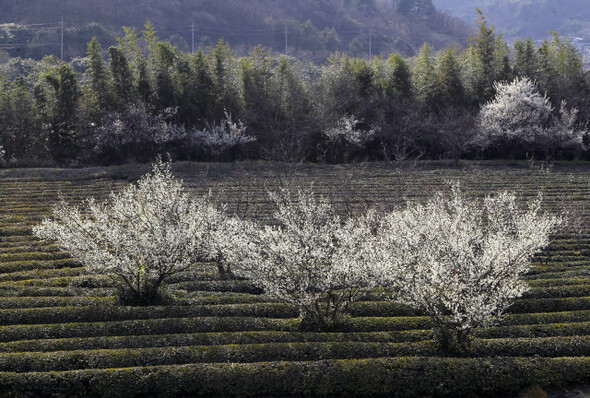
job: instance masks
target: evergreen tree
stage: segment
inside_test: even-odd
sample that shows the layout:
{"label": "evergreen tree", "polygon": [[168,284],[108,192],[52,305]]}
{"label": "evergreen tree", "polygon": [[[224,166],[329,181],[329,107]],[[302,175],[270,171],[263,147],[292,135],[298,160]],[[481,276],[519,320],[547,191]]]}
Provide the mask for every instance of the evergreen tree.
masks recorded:
{"label": "evergreen tree", "polygon": [[152,70],[154,74],[155,92],[155,102],[158,109],[164,109],[170,107],[176,107],[175,94],[172,80],[171,71],[176,61],[176,52],[171,44],[163,42],[157,42],[151,55],[150,59]]}
{"label": "evergreen tree", "polygon": [[138,59],[136,65],[136,70],[137,92],[139,97],[143,103],[147,105],[152,103],[153,97],[153,92],[152,85],[148,69],[147,61],[143,59]]}
{"label": "evergreen tree", "polygon": [[276,123],[280,109],[280,99],[278,91],[274,86],[272,81],[271,60],[269,53],[266,49],[260,47],[256,47],[249,57],[241,58],[239,67],[242,87],[244,110],[244,122],[253,131],[257,134],[259,141],[266,142],[272,140],[272,136],[278,127]]}
{"label": "evergreen tree", "polygon": [[537,75],[539,86],[541,91],[546,93],[550,98],[554,97],[557,90],[556,83],[556,74],[553,48],[548,40],[544,40],[538,51],[538,64]]}
{"label": "evergreen tree", "polygon": [[197,113],[198,111],[194,98],[196,97],[194,79],[194,73],[191,67],[191,57],[187,54],[179,52],[176,57],[171,71],[172,83],[175,98],[174,102],[178,109],[176,117],[177,122],[188,127],[193,127],[198,119]]}
{"label": "evergreen tree", "polygon": [[471,91],[474,100],[481,104],[486,102],[493,96],[493,84],[495,80],[495,51],[496,39],[493,26],[489,27],[482,12],[478,9],[478,33],[477,37],[471,39],[471,53],[469,59],[470,64],[468,78]]}
{"label": "evergreen tree", "polygon": [[233,64],[235,60],[230,46],[221,39],[215,48],[212,54],[213,62],[213,79],[215,86],[215,106],[213,114],[215,120],[221,120],[224,116],[226,112],[238,117],[241,111],[240,96],[238,89],[238,83],[235,79],[236,70]]}
{"label": "evergreen tree", "polygon": [[376,119],[380,113],[379,104],[379,99],[380,92],[376,72],[373,67],[375,63],[370,64],[365,59],[355,58],[351,60],[352,79],[355,78],[357,91],[355,94],[358,99],[358,108],[354,116],[363,123],[370,123]]}
{"label": "evergreen tree", "polygon": [[[8,132],[11,122],[11,115],[10,92],[10,81],[8,77],[4,74],[0,72],[0,145],[4,148],[7,148],[9,139]],[[10,156],[10,153],[7,155]]]}
{"label": "evergreen tree", "polygon": [[147,18],[144,26],[144,30],[140,33],[142,33],[142,39],[146,42],[148,50],[151,52],[154,52],[159,41],[159,37],[157,36],[157,32],[152,22]]}
{"label": "evergreen tree", "polygon": [[101,53],[101,46],[96,37],[93,38],[88,45],[88,53],[89,63],[88,72],[90,76],[90,101],[96,106],[91,106],[98,113],[113,109],[113,101],[110,76],[108,68],[107,68]]}
{"label": "evergreen tree", "polygon": [[320,79],[314,87],[314,96],[317,100],[317,110],[322,128],[328,128],[334,126],[343,116],[352,115],[356,115],[358,110],[357,81],[351,78],[353,74],[351,63],[349,58],[346,55],[334,54],[328,60],[328,64],[322,67]]}
{"label": "evergreen tree", "polygon": [[9,125],[5,149],[8,157],[13,157],[16,159],[21,159],[27,157],[42,157],[44,154],[42,150],[44,143],[38,127],[34,106],[29,88],[23,77],[19,77],[12,82],[9,96],[10,100],[9,114],[11,120]]}
{"label": "evergreen tree", "polygon": [[44,79],[35,89],[36,104],[44,111],[43,116],[49,125],[48,138],[48,146],[53,159],[59,162],[74,159],[78,151],[79,145],[77,141],[78,131],[78,115],[80,91],[77,79],[73,68],[68,64],[64,64],[52,68],[43,75]]}
{"label": "evergreen tree", "polygon": [[280,129],[284,131],[287,130],[293,131],[298,130],[309,130],[312,123],[313,111],[312,102],[309,93],[310,89],[306,81],[300,64],[291,65],[287,57],[282,56],[280,59],[275,73],[275,77],[280,95],[281,123]]}
{"label": "evergreen tree", "polygon": [[538,62],[537,55],[534,44],[530,37],[526,41],[518,40],[514,43],[515,54],[513,70],[516,77],[527,77],[534,80],[538,79]]}
{"label": "evergreen tree", "polygon": [[502,35],[498,35],[495,42],[494,49],[494,81],[500,81],[505,82],[512,81],[513,75],[512,69],[510,63],[510,48],[507,42],[503,39]]}
{"label": "evergreen tree", "polygon": [[567,39],[562,39],[558,34],[553,33],[552,45],[554,49],[555,54],[556,87],[557,89],[552,99],[554,103],[560,103],[564,100],[568,102],[571,106],[578,108],[584,100],[588,90],[586,81],[582,56],[575,46]]}
{"label": "evergreen tree", "polygon": [[440,53],[437,61],[438,91],[438,107],[440,108],[453,105],[464,105],[465,101],[465,92],[461,77],[461,69],[456,55],[457,51],[451,48]]}
{"label": "evergreen tree", "polygon": [[415,98],[419,106],[423,110],[429,110],[437,105],[437,77],[434,64],[432,58],[432,49],[426,42],[420,51],[412,72],[412,85],[414,89]]}
{"label": "evergreen tree", "polygon": [[118,111],[122,111],[125,107],[133,101],[135,97],[134,79],[124,51],[117,47],[110,47],[108,50],[110,61],[110,69],[113,80],[115,102],[115,106]]}
{"label": "evergreen tree", "polygon": [[204,54],[200,48],[192,59],[192,75],[193,81],[191,84],[194,88],[194,96],[192,100],[196,107],[195,111],[194,122],[204,122],[213,119],[213,115],[215,96],[215,85]]}
{"label": "evergreen tree", "polygon": [[407,100],[411,98],[412,94],[411,74],[410,69],[407,63],[400,54],[395,54],[390,56],[387,62],[387,74],[384,88],[387,97],[391,99],[403,100]]}

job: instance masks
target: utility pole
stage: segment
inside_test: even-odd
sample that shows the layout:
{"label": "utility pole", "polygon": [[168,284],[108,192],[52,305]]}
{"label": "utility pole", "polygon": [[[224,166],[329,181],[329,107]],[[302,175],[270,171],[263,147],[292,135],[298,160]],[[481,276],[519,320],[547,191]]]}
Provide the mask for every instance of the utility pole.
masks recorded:
{"label": "utility pole", "polygon": [[193,23],[191,27],[192,37],[192,53],[196,52],[195,51],[195,24],[193,20]]}
{"label": "utility pole", "polygon": [[62,15],[61,22],[61,59],[63,62],[64,58],[64,22],[63,17]]}
{"label": "utility pole", "polygon": [[285,55],[288,55],[288,25],[285,25]]}

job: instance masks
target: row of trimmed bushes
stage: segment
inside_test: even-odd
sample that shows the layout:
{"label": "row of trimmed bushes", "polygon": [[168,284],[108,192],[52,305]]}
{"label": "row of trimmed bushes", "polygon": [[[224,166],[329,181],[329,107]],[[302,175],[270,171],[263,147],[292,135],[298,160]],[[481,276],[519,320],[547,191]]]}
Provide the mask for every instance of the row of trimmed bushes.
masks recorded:
{"label": "row of trimmed bushes", "polygon": [[38,261],[34,260],[3,263],[0,263],[0,274],[30,271],[48,269],[71,268],[81,267],[82,266],[81,262],[72,258],[54,261]]}
{"label": "row of trimmed bushes", "polygon": [[577,297],[590,296],[590,284],[583,285],[562,286],[552,287],[543,287],[533,288],[523,294],[522,298],[550,298],[573,297]]}
{"label": "row of trimmed bushes", "polygon": [[590,310],[584,310],[580,311],[547,312],[539,313],[508,314],[501,319],[501,325],[530,325],[554,323],[585,322],[590,318]]}
{"label": "row of trimmed bushes", "polygon": [[49,396],[125,398],[138,397],[238,396],[243,397],[267,396],[370,397],[465,397],[469,396],[490,397],[514,395],[537,384],[545,389],[560,388],[590,381],[590,358],[440,358],[404,357],[351,360],[333,360],[306,362],[277,362],[242,364],[199,364],[102,370],[90,369],[62,372],[0,373],[0,394],[16,396]]}
{"label": "row of trimmed bushes", "polygon": [[561,336],[557,337],[535,338],[510,338],[483,340],[475,340],[472,344],[472,355],[485,357],[504,356],[525,357],[530,356],[553,357],[590,357],[590,336]]}
{"label": "row of trimmed bushes", "polygon": [[[215,363],[224,362],[239,363],[277,361],[302,361],[332,359],[351,359],[406,356],[433,356],[437,354],[437,344],[430,340],[415,342],[396,343],[388,342],[326,341],[302,342],[298,341],[280,342],[264,341],[260,343],[251,343],[212,345],[200,345],[164,346],[133,348],[68,350],[49,352],[19,352],[0,354],[0,371],[9,372],[58,371],[90,368],[94,369],[199,363]],[[570,336],[532,339],[510,339],[476,340],[472,343],[472,356],[487,357],[507,356],[516,357],[579,357],[590,356],[590,336]]]}
{"label": "row of trimmed bushes", "polygon": [[[518,299],[514,301],[506,311],[510,314],[520,314],[579,311],[590,308],[590,297],[568,297],[565,298]],[[376,317],[413,316],[425,315],[419,311],[409,306],[389,301],[361,301],[352,304],[349,308],[348,312],[353,316],[360,317],[367,317],[371,316]]]}
{"label": "row of trimmed bushes", "polygon": [[482,338],[533,338],[546,337],[569,336],[583,336],[590,335],[590,322],[584,321],[582,322],[553,323],[547,324],[523,325],[500,326],[477,329],[473,331],[474,336]]}
{"label": "row of trimmed bushes", "polygon": [[144,319],[207,317],[255,317],[278,318],[297,318],[299,313],[296,307],[283,303],[254,303],[252,304],[218,305],[192,306],[166,306],[144,307],[102,306],[32,308],[0,310],[0,318],[3,325],[47,324],[53,323],[92,322]]}
{"label": "row of trimmed bushes", "polygon": [[231,317],[212,317],[208,318],[178,318],[150,319],[108,322],[80,323],[64,323],[32,325],[13,325],[0,327],[0,342],[6,342],[24,340],[53,339],[81,337],[144,335],[153,335],[182,333],[248,331],[279,330],[289,330],[294,331],[298,329],[300,322],[294,319],[243,318]]}
{"label": "row of trimmed bushes", "polygon": [[189,292],[177,290],[174,290],[174,302],[180,305],[213,305],[236,304],[261,303],[266,303],[281,302],[279,299],[270,297],[266,295],[254,295],[246,293],[222,292],[211,292],[197,291]]}
{"label": "row of trimmed bushes", "polygon": [[83,338],[51,339],[30,340],[5,343],[0,343],[0,352],[8,353],[15,352],[39,352],[128,348],[173,347],[196,345],[260,344],[265,343],[337,342],[372,342],[391,343],[414,342],[432,339],[433,333],[429,330],[417,331],[365,332],[329,332],[258,331],[242,332],[208,332],[185,334],[114,336],[106,336]]}
{"label": "row of trimmed bushes", "polygon": [[64,268],[50,269],[39,269],[15,272],[11,273],[0,273],[0,282],[16,282],[36,279],[68,277],[78,277],[84,274],[84,270],[79,267],[62,267]]}
{"label": "row of trimmed bushes", "polygon": [[0,354],[0,372],[36,372],[61,371],[79,369],[97,369],[186,364],[193,363],[246,363],[276,361],[305,361],[331,359],[351,359],[408,356],[433,356],[438,348],[432,340],[414,343],[376,343],[354,342],[326,342],[242,344],[197,346],[134,348],[95,350],[83,350],[61,351],[47,353],[39,352],[24,352]]}
{"label": "row of trimmed bushes", "polygon": [[56,297],[79,296],[89,296],[100,297],[113,295],[114,289],[98,288],[92,289],[68,287],[49,287],[27,286],[23,287],[15,286],[6,286],[0,289],[0,297]]}
{"label": "row of trimmed bushes", "polygon": [[590,266],[581,266],[574,269],[569,268],[558,270],[562,267],[548,267],[541,270],[537,268],[527,274],[524,278],[527,281],[542,281],[545,279],[575,278],[582,278],[590,275]]}
{"label": "row of trimmed bushes", "polygon": [[[214,332],[263,331],[297,331],[301,322],[297,319],[282,319],[241,317],[203,317],[199,318],[173,318],[130,320],[105,322],[59,323],[28,325],[13,325],[0,327],[0,342],[24,340],[106,336],[151,335],[182,333]],[[589,310],[572,312],[536,314],[508,315],[503,322],[503,326],[475,330],[476,335],[482,337],[526,337],[572,335],[590,335]],[[416,330],[420,331],[432,328],[433,324],[429,317],[405,317],[383,318],[370,317],[368,318],[353,318],[345,321],[340,327],[341,332],[367,332]]]}
{"label": "row of trimmed bushes", "polygon": [[0,289],[8,288],[29,287],[68,287],[72,281],[72,277],[51,277],[53,278],[39,279],[31,279],[19,281],[4,281],[0,282]]}
{"label": "row of trimmed bushes", "polygon": [[[262,290],[249,281],[241,280],[212,280],[208,281],[199,281],[181,282],[169,285],[174,288],[178,288],[189,291],[202,291],[229,292],[255,294],[262,294]],[[571,285],[552,287],[534,287],[524,294],[522,298],[549,298],[582,297],[590,296],[590,284]],[[75,277],[69,276],[58,276],[54,277],[20,280],[0,281],[0,288],[37,287],[67,287],[76,282]],[[79,277],[93,283],[83,286],[93,288],[108,287],[112,284],[110,280],[94,276]],[[382,300],[383,295],[379,293],[369,293],[365,296],[370,300]]]}
{"label": "row of trimmed bushes", "polygon": [[[281,303],[266,296],[237,293],[223,293],[182,297],[175,300],[176,306],[158,307],[114,307],[115,298],[96,296],[0,297],[0,318],[3,324],[28,324],[53,322],[57,319],[61,322],[72,322],[173,317],[202,316],[265,316],[275,318],[297,317],[297,312],[293,306]],[[572,297],[556,299],[525,299],[516,301],[508,308],[508,313],[529,315],[534,313],[569,312],[585,311],[590,305],[590,297]],[[418,310],[406,305],[389,301],[360,301],[352,304],[347,312],[354,317],[408,317],[425,315]]]}
{"label": "row of trimmed bushes", "polygon": [[72,297],[0,297],[0,309],[15,309],[38,308],[61,307],[76,307],[93,306],[94,309],[97,305],[106,306],[115,304],[115,297],[94,297],[74,296]]}
{"label": "row of trimmed bushes", "polygon": [[[300,321],[296,319],[287,319],[223,317],[203,317],[201,318],[174,318],[150,319],[102,322],[68,323],[59,323],[28,325],[12,325],[0,327],[0,342],[7,342],[20,340],[49,339],[80,337],[140,335],[151,335],[181,333],[214,332],[259,331],[294,331],[300,329]],[[429,317],[399,317],[397,318],[356,318],[345,321],[339,329],[343,332],[364,332],[387,331],[420,330],[432,329],[433,323]]]}
{"label": "row of trimmed bushes", "polygon": [[[61,250],[56,244],[48,242],[42,241],[37,242],[26,242],[18,244],[0,245],[0,253],[5,254],[23,253],[38,252],[57,252]],[[37,222],[34,223],[37,224]]]}
{"label": "row of trimmed bushes", "polygon": [[567,276],[556,278],[548,278],[529,280],[527,282],[528,285],[534,288],[553,287],[564,286],[587,285],[589,282],[588,276],[590,273],[590,271],[585,271],[585,272],[573,277],[567,277]]}
{"label": "row of trimmed bushes", "polygon": [[524,279],[528,280],[548,278],[559,278],[566,275],[579,276],[587,275],[590,270],[589,261],[580,261],[577,266],[551,265],[535,265],[535,263],[524,278]]}
{"label": "row of trimmed bushes", "polygon": [[[0,254],[0,262],[28,261],[34,260],[41,261],[61,260],[71,258],[71,255],[65,252],[26,252],[16,253]],[[5,228],[0,230],[0,234],[6,233],[7,230]]]}

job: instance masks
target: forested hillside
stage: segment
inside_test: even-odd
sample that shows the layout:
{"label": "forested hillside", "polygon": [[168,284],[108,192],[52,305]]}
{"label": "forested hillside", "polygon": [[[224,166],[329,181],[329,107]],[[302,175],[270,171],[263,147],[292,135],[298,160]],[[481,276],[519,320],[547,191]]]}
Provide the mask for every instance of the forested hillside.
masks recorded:
{"label": "forested hillside", "polygon": [[285,51],[314,59],[320,59],[337,50],[356,56],[397,52],[411,56],[426,40],[438,49],[455,44],[462,46],[468,35],[467,25],[435,8],[430,0],[296,0],[292,1],[272,0],[178,0],[172,2],[168,0],[107,0],[96,2],[77,0],[31,0],[24,2],[1,0],[0,5],[0,23],[17,24],[0,26],[0,47],[11,56],[23,56],[39,58],[47,54],[60,54],[61,18],[65,20],[65,54],[67,59],[85,54],[86,45],[92,36],[97,36],[104,45],[114,44],[115,35],[121,35],[121,26],[142,27],[147,19],[152,21],[163,39],[168,39],[182,50],[189,50],[192,46],[192,31],[194,23],[195,47],[208,47],[223,37],[236,50],[246,52],[256,45],[261,44],[279,52]]}
{"label": "forested hillside", "polygon": [[579,36],[586,39],[590,39],[590,8],[587,0],[462,0],[433,0],[434,5],[444,10],[448,10],[454,15],[463,19],[469,23],[476,19],[475,7],[480,8],[489,20],[496,25],[498,29],[506,34],[508,38],[529,36],[538,39],[547,37],[550,31],[555,31],[565,35],[574,36]]}
{"label": "forested hillside", "polygon": [[462,157],[542,157],[548,159],[589,156],[586,123],[590,118],[589,81],[580,54],[570,41],[557,36],[538,47],[531,40],[515,42],[512,48],[480,15],[479,30],[468,50],[447,49],[436,52],[426,43],[415,58],[405,58],[398,54],[369,60],[336,53],[318,64],[272,54],[259,46],[244,57],[223,41],[211,49],[189,53],[159,39],[154,25],[147,23],[142,32],[129,28],[116,46],[107,47],[95,38],[89,43],[86,58],[63,62],[52,56],[39,61],[16,59],[0,66],[0,144],[10,165],[100,163],[149,161],[159,154],[169,154],[177,159],[208,161],[213,160],[262,159],[325,162],[344,162],[369,159],[448,158],[457,161]]}

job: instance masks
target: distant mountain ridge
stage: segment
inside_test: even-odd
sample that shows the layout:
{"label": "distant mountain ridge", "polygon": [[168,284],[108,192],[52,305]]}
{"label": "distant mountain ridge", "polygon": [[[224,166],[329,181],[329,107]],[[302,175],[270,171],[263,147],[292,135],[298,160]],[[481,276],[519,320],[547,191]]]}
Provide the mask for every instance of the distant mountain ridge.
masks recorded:
{"label": "distant mountain ridge", "polygon": [[503,32],[508,39],[531,37],[535,39],[541,39],[550,36],[549,30],[572,37],[580,37],[590,42],[590,0],[433,0],[434,5],[444,10],[448,10],[456,16],[470,23],[476,19],[475,8],[480,8],[490,22],[495,24],[499,32]]}
{"label": "distant mountain ridge", "polygon": [[[323,57],[333,51],[341,51],[355,56],[396,52],[412,56],[426,40],[438,49],[452,45],[463,46],[471,29],[463,22],[436,9],[430,0],[179,0],[104,0],[91,2],[86,0],[0,0],[0,23],[15,23],[36,29],[37,24],[50,24],[53,28],[58,27],[63,16],[66,28],[66,49],[69,57],[80,56],[85,44],[75,42],[86,40],[91,33],[84,34],[81,40],[72,31],[93,22],[105,28],[112,36],[103,32],[107,42],[114,41],[114,34],[120,34],[122,26],[142,27],[147,18],[151,20],[162,38],[169,39],[183,49],[187,50],[192,47],[192,35],[194,30],[196,46],[209,46],[222,37],[235,48],[246,50],[259,43],[277,51],[290,51],[317,57]],[[14,44],[41,45],[60,42],[60,38],[54,28],[52,32],[33,35],[24,43],[18,43],[15,37],[10,41],[10,35],[0,36],[0,48]]]}

